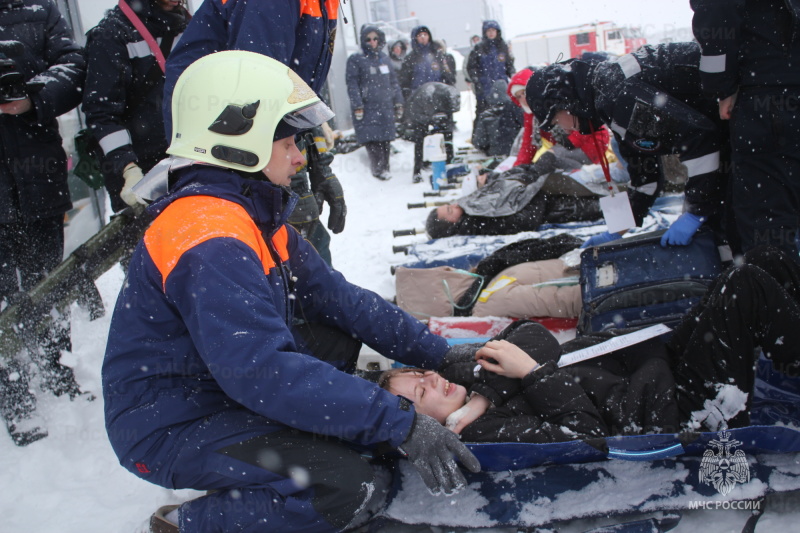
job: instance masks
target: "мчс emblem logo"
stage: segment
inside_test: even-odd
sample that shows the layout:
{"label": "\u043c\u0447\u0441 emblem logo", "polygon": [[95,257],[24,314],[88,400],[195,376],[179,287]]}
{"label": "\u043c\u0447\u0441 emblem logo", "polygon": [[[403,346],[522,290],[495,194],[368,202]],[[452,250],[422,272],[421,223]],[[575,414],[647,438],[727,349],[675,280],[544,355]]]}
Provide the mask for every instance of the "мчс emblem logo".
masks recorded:
{"label": "\u043c\u0447\u0441 emblem logo", "polygon": [[730,493],[737,483],[747,483],[750,479],[750,468],[744,452],[735,448],[743,444],[740,440],[730,440],[730,432],[719,431],[719,440],[711,440],[708,445],[716,450],[708,449],[704,452],[700,466],[699,477],[700,483],[712,485],[722,496]]}

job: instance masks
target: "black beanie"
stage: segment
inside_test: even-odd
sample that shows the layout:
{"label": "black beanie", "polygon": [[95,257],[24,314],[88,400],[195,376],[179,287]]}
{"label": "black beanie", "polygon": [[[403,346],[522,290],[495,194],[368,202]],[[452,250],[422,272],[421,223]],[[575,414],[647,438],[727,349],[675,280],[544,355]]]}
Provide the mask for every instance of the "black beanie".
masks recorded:
{"label": "black beanie", "polygon": [[456,231],[456,223],[454,223],[439,219],[437,215],[437,210],[435,207],[428,215],[425,226],[427,233],[431,239],[437,239],[453,235]]}

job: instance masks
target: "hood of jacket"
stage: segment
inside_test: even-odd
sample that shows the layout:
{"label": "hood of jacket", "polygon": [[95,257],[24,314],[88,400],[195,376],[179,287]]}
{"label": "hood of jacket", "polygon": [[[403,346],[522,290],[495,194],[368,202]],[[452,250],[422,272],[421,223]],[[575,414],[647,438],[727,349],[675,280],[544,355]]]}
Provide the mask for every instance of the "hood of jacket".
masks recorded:
{"label": "hood of jacket", "polygon": [[[482,24],[482,39],[490,41],[502,41],[502,31],[500,26],[498,22],[494,20],[485,20]],[[488,39],[486,35],[487,30],[491,28],[497,30],[497,35],[495,39]]]}
{"label": "hood of jacket", "polygon": [[507,89],[507,94],[511,99],[513,103],[519,107],[522,107],[526,113],[530,113],[530,111],[522,106],[512,94],[517,91],[519,86],[526,88],[528,81],[534,73],[534,71],[531,67],[527,67],[514,74],[509,83]]}
{"label": "hood of jacket", "polygon": [[[441,48],[440,44],[434,41],[433,36],[429,28],[423,24],[412,29],[410,33],[412,50],[421,53],[427,50],[429,50],[435,53],[437,51]],[[424,46],[419,44],[416,40],[417,35],[422,32],[426,32],[429,36],[429,43]]]}
{"label": "hood of jacket", "polygon": [[594,92],[591,82],[596,64],[572,59],[564,62],[551,64],[538,70],[535,76],[530,77],[526,86],[526,100],[533,114],[537,117],[543,130],[548,131],[552,128],[552,119],[558,111],[565,110],[586,122],[590,122],[595,130],[600,129],[603,124],[596,112],[594,102]]}
{"label": "hood of jacket", "polygon": [[[365,54],[374,53],[380,53],[386,45],[385,33],[375,25],[367,24],[361,26],[360,35],[360,45],[362,50]],[[378,37],[378,46],[373,49],[365,40],[367,35],[372,32],[375,32]]]}
{"label": "hood of jacket", "polygon": [[154,219],[177,199],[190,196],[211,196],[236,203],[242,206],[266,235],[271,235],[287,222],[289,215],[297,203],[297,196],[287,188],[276,186],[266,180],[248,178],[236,171],[211,165],[197,164],[177,170],[170,177],[175,183],[170,188],[170,192],[152,203],[146,210]]}
{"label": "hood of jacket", "polygon": [[395,41],[390,45],[388,49],[390,57],[396,60],[402,60],[403,57],[397,57],[393,51],[396,45],[400,45],[403,52],[403,56],[405,55],[408,49],[408,46],[405,40],[400,39]]}

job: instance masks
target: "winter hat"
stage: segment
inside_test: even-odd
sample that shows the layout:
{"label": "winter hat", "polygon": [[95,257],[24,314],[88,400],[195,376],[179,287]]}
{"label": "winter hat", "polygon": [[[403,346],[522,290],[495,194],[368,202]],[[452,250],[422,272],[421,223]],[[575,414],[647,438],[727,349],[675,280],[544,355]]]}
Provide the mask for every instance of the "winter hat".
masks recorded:
{"label": "winter hat", "polygon": [[[582,120],[581,133],[591,133],[587,130],[590,120],[595,130],[602,126],[602,122],[594,121],[594,107],[590,79],[592,64],[572,59],[567,61],[549,65],[538,70],[535,76],[531,76],[526,85],[526,100],[533,113],[539,120],[540,128],[545,131],[550,131],[554,125],[552,121],[558,111],[565,110]],[[585,82],[580,87],[576,80],[576,74]]]}
{"label": "winter hat", "polygon": [[534,71],[530,66],[519,71],[512,76],[507,92],[508,95],[515,104],[523,108],[526,112],[530,113],[532,112],[530,108],[525,109],[528,105],[526,100],[524,107],[513,95],[521,89],[526,89],[526,86],[529,80],[534,73]]}
{"label": "winter hat", "polygon": [[448,221],[439,219],[437,215],[437,210],[435,207],[429,214],[427,218],[425,228],[430,238],[435,239],[447,237],[455,234],[456,228],[456,224]]}
{"label": "winter hat", "polygon": [[501,37],[500,36],[502,31],[500,26],[498,22],[494,20],[485,20],[482,25],[482,35],[485,37],[487,30],[491,28],[497,30],[498,34],[497,38]]}

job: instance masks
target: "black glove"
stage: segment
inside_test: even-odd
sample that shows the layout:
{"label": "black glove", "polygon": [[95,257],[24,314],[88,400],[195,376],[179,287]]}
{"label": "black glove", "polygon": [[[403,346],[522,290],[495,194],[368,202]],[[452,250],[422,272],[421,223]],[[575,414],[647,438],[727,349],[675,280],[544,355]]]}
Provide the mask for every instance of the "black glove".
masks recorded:
{"label": "black glove", "polygon": [[316,198],[320,213],[322,212],[323,201],[327,201],[330,207],[330,212],[327,227],[335,234],[341,233],[344,229],[347,210],[343,194],[342,186],[336,176],[332,175],[319,184],[314,193]]}
{"label": "black glove", "polygon": [[455,461],[453,455],[469,470],[474,473],[480,471],[480,464],[478,460],[459,439],[457,435],[446,428],[430,416],[416,413],[413,425],[405,442],[397,449],[404,454],[419,473],[424,483],[434,495],[439,493],[452,494],[466,485],[466,480]]}

